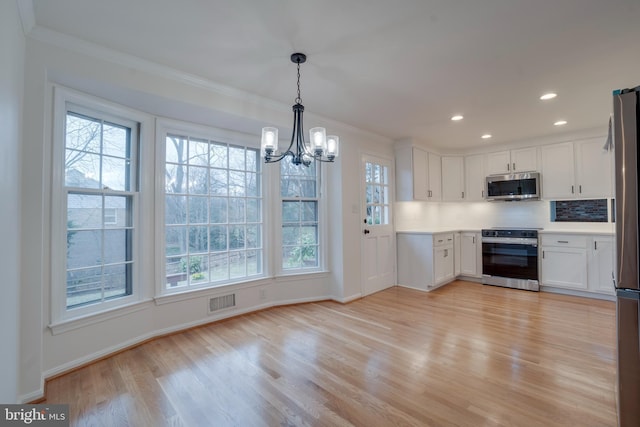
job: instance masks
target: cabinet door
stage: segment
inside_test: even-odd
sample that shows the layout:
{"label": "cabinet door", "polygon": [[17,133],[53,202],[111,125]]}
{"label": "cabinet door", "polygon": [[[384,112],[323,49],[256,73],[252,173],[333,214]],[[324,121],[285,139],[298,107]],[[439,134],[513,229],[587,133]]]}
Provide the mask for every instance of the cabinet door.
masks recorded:
{"label": "cabinet door", "polygon": [[586,250],[577,248],[553,247],[543,247],[541,268],[542,278],[542,285],[574,289],[587,290],[587,257]]}
{"label": "cabinet door", "polygon": [[453,245],[447,245],[434,248],[434,279],[435,285],[438,285],[452,279],[454,276],[454,262]]}
{"label": "cabinet door", "polygon": [[542,195],[545,199],[562,198],[569,198],[574,197],[575,186],[574,181],[574,168],[573,143],[556,144],[541,147],[542,161],[541,175],[542,181]]}
{"label": "cabinet door", "polygon": [[531,147],[527,148],[513,150],[511,152],[511,172],[529,172],[538,170],[538,158],[537,147]]}
{"label": "cabinet door", "polygon": [[442,199],[442,178],[441,157],[438,155],[432,153],[428,153],[428,200],[433,201],[438,201]]}
{"label": "cabinet door", "polygon": [[511,166],[510,155],[509,151],[498,152],[488,153],[486,156],[486,169],[487,175],[500,174],[505,174],[510,172]]}
{"label": "cabinet door", "polygon": [[607,236],[595,236],[592,240],[592,244],[588,261],[588,286],[590,291],[605,293],[612,295],[614,294],[614,287],[613,283],[614,275],[614,241],[613,237]]}
{"label": "cabinet door", "polygon": [[442,170],[442,200],[447,201],[462,201],[464,198],[464,158],[460,156],[443,156],[441,160]]}
{"label": "cabinet door", "polygon": [[603,149],[603,138],[596,138],[575,143],[577,196],[582,197],[612,197],[613,190],[612,181],[612,157],[611,152]]}
{"label": "cabinet door", "polygon": [[484,155],[473,155],[464,157],[465,171],[465,200],[470,201],[480,201],[484,199],[484,191],[486,174],[484,168]]}
{"label": "cabinet door", "polygon": [[461,233],[458,232],[454,234],[454,276],[456,277],[461,274]]}
{"label": "cabinet door", "polygon": [[477,252],[479,245],[479,240],[475,233],[461,233],[461,261],[460,274],[467,276],[474,277],[478,277]]}
{"label": "cabinet door", "polygon": [[413,148],[412,164],[413,186],[413,198],[416,200],[429,200],[428,176],[429,170],[428,152],[418,148]]}

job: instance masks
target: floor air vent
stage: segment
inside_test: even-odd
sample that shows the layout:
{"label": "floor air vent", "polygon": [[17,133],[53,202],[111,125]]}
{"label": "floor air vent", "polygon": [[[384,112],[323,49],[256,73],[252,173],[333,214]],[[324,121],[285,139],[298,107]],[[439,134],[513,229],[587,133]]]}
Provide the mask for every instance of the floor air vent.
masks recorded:
{"label": "floor air vent", "polygon": [[235,307],[236,304],[235,299],[235,294],[231,294],[222,296],[214,297],[209,298],[209,314],[226,308]]}

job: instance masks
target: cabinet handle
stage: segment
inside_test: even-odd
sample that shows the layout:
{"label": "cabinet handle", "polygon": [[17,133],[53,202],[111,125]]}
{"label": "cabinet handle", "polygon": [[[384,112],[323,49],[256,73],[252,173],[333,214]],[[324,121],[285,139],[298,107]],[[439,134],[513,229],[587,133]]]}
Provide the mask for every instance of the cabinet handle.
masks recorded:
{"label": "cabinet handle", "polygon": [[440,239],[439,238],[438,243],[442,243],[443,241],[444,240]]}
{"label": "cabinet handle", "polygon": [[511,164],[513,165],[512,170],[515,171],[516,171],[516,167],[515,163]]}
{"label": "cabinet handle", "polygon": [[559,243],[568,244],[569,242],[570,241],[562,240],[558,240],[557,243]]}
{"label": "cabinet handle", "polygon": [[574,194],[574,185],[572,185],[571,188],[571,193]]}
{"label": "cabinet handle", "polygon": [[579,185],[579,192],[581,195],[582,191],[582,187],[583,186]]}
{"label": "cabinet handle", "polygon": [[462,191],[462,197],[464,200],[465,195],[464,197],[464,191]]}
{"label": "cabinet handle", "polygon": [[432,197],[432,190],[428,190],[428,197]]}
{"label": "cabinet handle", "polygon": [[545,256],[545,252],[543,249],[542,253],[542,257],[544,260]]}
{"label": "cabinet handle", "polygon": [[510,165],[508,162],[507,166],[507,170],[510,171]]}
{"label": "cabinet handle", "polygon": [[448,258],[448,249],[445,249],[444,254],[445,259],[447,256]]}
{"label": "cabinet handle", "polygon": [[594,241],[594,250],[597,250],[597,241]]}
{"label": "cabinet handle", "polygon": [[475,236],[472,236],[472,243],[475,244]]}
{"label": "cabinet handle", "polygon": [[481,193],[481,197],[485,198],[484,197],[484,190],[482,190]]}

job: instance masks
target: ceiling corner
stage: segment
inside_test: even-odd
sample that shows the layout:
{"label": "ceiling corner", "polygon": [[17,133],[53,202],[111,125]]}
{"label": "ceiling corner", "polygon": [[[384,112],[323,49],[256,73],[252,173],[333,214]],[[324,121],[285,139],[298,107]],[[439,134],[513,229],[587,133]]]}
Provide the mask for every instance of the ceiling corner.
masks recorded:
{"label": "ceiling corner", "polygon": [[32,31],[36,24],[35,19],[35,14],[34,9],[33,0],[16,0],[24,34],[27,35]]}

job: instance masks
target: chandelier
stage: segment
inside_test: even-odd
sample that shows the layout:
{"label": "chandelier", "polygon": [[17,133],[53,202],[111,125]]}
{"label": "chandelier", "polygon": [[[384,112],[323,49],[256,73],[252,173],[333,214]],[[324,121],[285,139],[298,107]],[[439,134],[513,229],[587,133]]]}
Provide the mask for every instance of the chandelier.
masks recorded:
{"label": "chandelier", "polygon": [[333,162],[338,155],[339,137],[331,135],[327,136],[325,128],[319,127],[311,128],[309,132],[309,141],[304,141],[303,118],[304,107],[301,103],[300,86],[300,64],[306,62],[306,55],[301,53],[293,53],[290,60],[297,64],[297,97],[293,106],[294,120],[291,141],[287,149],[283,152],[278,150],[278,129],[274,127],[266,127],[262,128],[261,148],[265,163],[272,163],[282,161],[286,156],[291,156],[291,164],[309,166],[312,160],[324,162]]}

